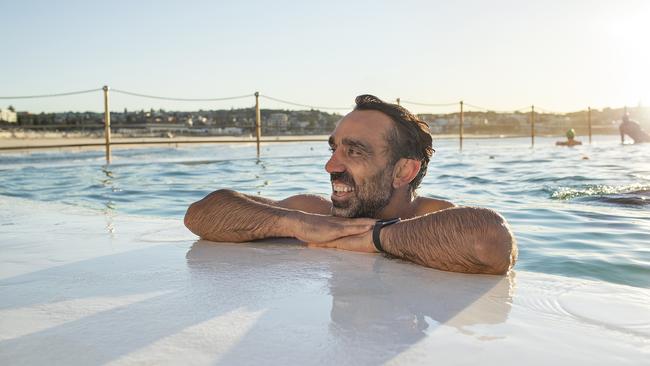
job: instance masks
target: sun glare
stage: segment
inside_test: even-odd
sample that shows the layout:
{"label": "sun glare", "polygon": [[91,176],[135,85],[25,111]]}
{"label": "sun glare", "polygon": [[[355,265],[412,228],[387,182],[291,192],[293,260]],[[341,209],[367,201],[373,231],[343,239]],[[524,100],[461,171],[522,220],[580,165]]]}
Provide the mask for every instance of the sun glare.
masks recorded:
{"label": "sun glare", "polygon": [[642,9],[630,9],[629,16],[620,18],[609,24],[609,51],[614,52],[617,62],[614,70],[620,75],[623,88],[620,92],[619,99],[631,105],[640,103],[644,105],[650,104],[650,48],[647,43],[650,32],[650,22],[646,21],[650,18],[650,4],[645,4]]}

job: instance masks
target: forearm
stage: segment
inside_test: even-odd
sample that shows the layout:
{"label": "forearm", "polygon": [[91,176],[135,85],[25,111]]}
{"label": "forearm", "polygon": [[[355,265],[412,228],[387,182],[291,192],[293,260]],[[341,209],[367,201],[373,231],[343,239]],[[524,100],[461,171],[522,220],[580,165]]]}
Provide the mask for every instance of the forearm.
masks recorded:
{"label": "forearm", "polygon": [[503,218],[495,212],[487,209],[459,207],[444,210],[398,223],[382,230],[381,235],[382,246],[388,253],[428,267],[455,272],[501,274],[506,273],[515,262],[517,255],[516,242]]}
{"label": "forearm", "polygon": [[188,229],[202,238],[213,241],[242,242],[272,237],[292,237],[308,243],[327,242],[343,237],[361,234],[369,231],[374,223],[373,219],[351,219],[307,212],[297,209],[280,207],[285,204],[292,206],[297,202],[290,203],[291,198],[278,202],[255,196],[249,196],[230,190],[218,190],[190,206],[185,216],[185,224]]}
{"label": "forearm", "polygon": [[273,206],[272,201],[263,199],[254,199],[243,194],[229,190],[217,190],[189,207],[185,216],[185,224],[188,229],[202,238],[213,241],[242,242],[271,237],[292,236],[289,225],[284,225],[283,220],[289,215],[290,210]]}

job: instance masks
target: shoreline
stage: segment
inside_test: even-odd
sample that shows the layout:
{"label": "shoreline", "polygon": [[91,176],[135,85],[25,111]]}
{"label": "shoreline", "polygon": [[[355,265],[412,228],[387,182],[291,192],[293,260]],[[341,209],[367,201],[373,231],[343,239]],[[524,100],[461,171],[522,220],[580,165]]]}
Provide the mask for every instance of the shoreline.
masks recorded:
{"label": "shoreline", "polygon": [[[69,148],[104,148],[106,144],[104,137],[51,137],[12,138],[0,138],[0,150],[8,151],[13,150],[48,149]],[[175,137],[171,138],[159,137],[113,137],[111,140],[111,146],[117,147],[122,146],[127,146],[132,147],[142,145],[166,145],[189,144],[235,143],[256,143],[256,139],[251,137],[231,136],[209,136],[207,137]],[[328,136],[322,135],[315,135],[311,136],[293,136],[271,137],[263,137],[260,141],[265,143],[272,142],[327,141]]]}
{"label": "shoreline", "polygon": [[[104,136],[95,134],[38,132],[24,132],[19,135],[0,132],[0,151],[20,151],[36,149],[72,149],[76,148],[91,149],[102,149],[106,146]],[[256,143],[256,138],[252,136],[190,136],[168,137],[132,137],[115,134],[111,140],[111,147],[146,147],[152,145],[206,144],[223,143]],[[327,141],[329,135],[283,135],[279,136],[261,136],[260,143],[297,142],[314,142]],[[462,137],[469,140],[476,139],[484,139],[521,138],[530,136],[516,135],[500,135],[466,134]],[[458,134],[439,134],[433,136],[434,140],[438,139],[449,140],[458,140]],[[538,135],[535,137],[552,137],[555,135]]]}

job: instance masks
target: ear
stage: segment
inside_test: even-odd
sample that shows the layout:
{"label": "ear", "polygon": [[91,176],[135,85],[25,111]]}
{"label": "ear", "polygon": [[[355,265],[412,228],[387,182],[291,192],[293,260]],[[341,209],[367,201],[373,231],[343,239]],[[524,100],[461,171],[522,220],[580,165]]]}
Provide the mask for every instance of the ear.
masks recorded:
{"label": "ear", "polygon": [[395,165],[393,183],[393,187],[397,189],[408,185],[417,175],[419,171],[421,166],[421,162],[415,159],[411,159],[401,158]]}

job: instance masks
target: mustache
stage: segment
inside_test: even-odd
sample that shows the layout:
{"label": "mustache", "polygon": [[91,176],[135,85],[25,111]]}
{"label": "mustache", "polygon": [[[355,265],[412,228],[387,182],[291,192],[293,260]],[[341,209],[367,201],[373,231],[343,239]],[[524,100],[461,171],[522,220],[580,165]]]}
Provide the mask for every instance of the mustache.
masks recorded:
{"label": "mustache", "polygon": [[353,179],[348,172],[336,172],[334,173],[330,173],[330,179],[332,183],[335,180],[339,181],[342,183],[355,187],[356,185]]}

